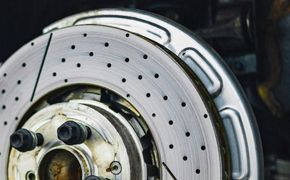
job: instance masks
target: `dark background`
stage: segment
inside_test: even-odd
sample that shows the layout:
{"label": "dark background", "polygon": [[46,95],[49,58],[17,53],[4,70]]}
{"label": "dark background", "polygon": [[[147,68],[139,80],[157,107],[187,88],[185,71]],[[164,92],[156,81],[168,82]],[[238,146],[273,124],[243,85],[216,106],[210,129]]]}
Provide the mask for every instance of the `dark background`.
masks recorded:
{"label": "dark background", "polygon": [[207,15],[202,12],[207,12],[207,3],[203,3],[203,1],[191,1],[185,0],[173,1],[168,0],[164,1],[148,0],[143,1],[133,0],[71,0],[67,1],[55,0],[31,0],[27,1],[19,0],[6,0],[1,1],[0,12],[1,13],[0,20],[1,25],[0,34],[0,47],[1,51],[0,56],[0,61],[4,61],[19,48],[25,43],[42,34],[42,29],[48,25],[60,19],[73,14],[89,10],[92,10],[102,8],[116,8],[120,7],[131,8],[137,8],[157,12],[165,15],[169,9],[179,12],[179,21],[183,24],[190,28],[195,28],[205,26],[207,19]]}

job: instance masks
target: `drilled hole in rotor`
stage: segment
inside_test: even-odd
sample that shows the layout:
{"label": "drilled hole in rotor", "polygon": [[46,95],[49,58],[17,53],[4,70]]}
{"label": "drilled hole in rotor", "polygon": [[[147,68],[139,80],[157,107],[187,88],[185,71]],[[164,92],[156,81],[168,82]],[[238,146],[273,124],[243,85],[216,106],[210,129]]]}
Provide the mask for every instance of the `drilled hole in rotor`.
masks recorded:
{"label": "drilled hole in rotor", "polygon": [[173,143],[172,145],[171,143],[169,146],[170,149],[173,149],[174,147]]}
{"label": "drilled hole in rotor", "polygon": [[204,114],[204,118],[207,118],[209,116],[206,114]]}
{"label": "drilled hole in rotor", "polygon": [[181,104],[182,107],[185,107],[186,105],[185,101],[184,103],[183,101]]}
{"label": "drilled hole in rotor", "polygon": [[146,97],[148,98],[152,95],[150,93],[146,93]]}
{"label": "drilled hole in rotor", "polygon": [[163,98],[165,101],[169,99],[168,98],[167,96],[163,96]]}
{"label": "drilled hole in rotor", "polygon": [[4,73],[3,76],[6,77],[7,75],[7,73]]}
{"label": "drilled hole in rotor", "polygon": [[15,101],[18,101],[19,99],[19,97],[15,97]]}
{"label": "drilled hole in rotor", "polygon": [[129,98],[130,96],[130,94],[127,94],[126,97]]}
{"label": "drilled hole in rotor", "polygon": [[200,174],[200,169],[196,169],[195,173],[196,171],[196,174]]}
{"label": "drilled hole in rotor", "polygon": [[19,86],[21,84],[21,80],[18,80],[17,83]]}
{"label": "drilled hole in rotor", "polygon": [[126,37],[129,37],[130,36],[129,33],[126,33]]}
{"label": "drilled hole in rotor", "polygon": [[80,68],[81,67],[81,63],[77,63],[77,68]]}
{"label": "drilled hole in rotor", "polygon": [[185,134],[187,138],[188,137],[190,136],[190,132],[186,132]]}
{"label": "drilled hole in rotor", "polygon": [[169,125],[173,125],[173,121],[171,119],[169,122]]}
{"label": "drilled hole in rotor", "polygon": [[126,81],[126,79],[124,78],[122,78],[122,82],[125,83]]}
{"label": "drilled hole in rotor", "polygon": [[129,58],[125,58],[125,62],[129,62]]}
{"label": "drilled hole in rotor", "polygon": [[109,45],[109,43],[107,41],[104,45],[106,46],[104,47],[108,47]]}
{"label": "drilled hole in rotor", "polygon": [[87,37],[87,33],[84,33],[83,36],[86,37]]}
{"label": "drilled hole in rotor", "polygon": [[146,59],[148,58],[148,55],[145,54],[144,56],[143,54],[143,58]]}
{"label": "drilled hole in rotor", "polygon": [[71,49],[75,49],[75,45],[73,45],[72,44]]}
{"label": "drilled hole in rotor", "polygon": [[140,80],[143,78],[142,75],[139,75],[138,78]]}
{"label": "drilled hole in rotor", "polygon": [[94,54],[95,53],[91,52],[90,51],[89,56],[94,56]]}
{"label": "drilled hole in rotor", "polygon": [[55,73],[54,71],[52,75],[54,76],[52,77],[54,77],[58,76],[57,75],[56,71]]}
{"label": "drilled hole in rotor", "polygon": [[31,42],[31,46],[34,46],[34,42]]}
{"label": "drilled hole in rotor", "polygon": [[156,79],[159,78],[159,74],[156,73],[154,76]]}
{"label": "drilled hole in rotor", "polygon": [[63,57],[61,60],[62,63],[65,63],[66,61],[65,57],[64,59]]}
{"label": "drilled hole in rotor", "polygon": [[201,150],[203,151],[206,150],[206,146],[201,146]]}
{"label": "drilled hole in rotor", "polygon": [[68,79],[64,79],[64,82],[67,83],[68,81]]}
{"label": "drilled hole in rotor", "polygon": [[4,89],[2,89],[1,93],[4,94],[5,94],[6,90]]}
{"label": "drilled hole in rotor", "polygon": [[156,114],[154,113],[153,112],[152,117],[156,117]]}
{"label": "drilled hole in rotor", "polygon": [[22,67],[26,67],[26,63],[22,63]]}
{"label": "drilled hole in rotor", "polygon": [[4,111],[6,109],[6,105],[3,105],[2,108]]}
{"label": "drilled hole in rotor", "polygon": [[18,119],[18,117],[15,117],[15,121],[19,120]]}
{"label": "drilled hole in rotor", "polygon": [[186,161],[187,161],[188,157],[187,159],[187,156],[183,156],[183,160]]}
{"label": "drilled hole in rotor", "polygon": [[112,63],[108,63],[107,66],[109,68],[111,68],[112,65],[110,64]]}
{"label": "drilled hole in rotor", "polygon": [[5,127],[8,123],[7,121],[4,121],[4,122]]}

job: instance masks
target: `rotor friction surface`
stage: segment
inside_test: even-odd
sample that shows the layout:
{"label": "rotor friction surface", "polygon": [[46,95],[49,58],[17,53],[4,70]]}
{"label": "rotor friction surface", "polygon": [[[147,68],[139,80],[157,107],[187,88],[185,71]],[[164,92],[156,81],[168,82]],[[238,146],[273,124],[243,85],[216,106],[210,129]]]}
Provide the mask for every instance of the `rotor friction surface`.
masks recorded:
{"label": "rotor friction surface", "polygon": [[63,87],[78,84],[84,84],[95,85],[107,88],[126,98],[138,111],[144,118],[156,143],[160,160],[163,165],[161,179],[222,179],[223,169],[220,147],[209,108],[203,100],[202,95],[195,83],[177,62],[175,58],[171,56],[157,46],[143,38],[119,29],[102,26],[77,26],[55,31],[51,34],[47,34],[26,45],[7,61],[0,70],[0,86],[5,92],[0,95],[1,108],[0,112],[1,122],[0,129],[2,137],[0,144],[0,175],[6,177],[6,167],[9,150],[8,143],[9,135],[15,130],[21,118],[33,103],[51,91]]}
{"label": "rotor friction surface", "polygon": [[185,28],[167,18],[149,12],[133,9],[100,9],[81,13],[70,16],[56,22],[45,28],[43,32],[48,32],[70,26],[90,24],[103,25],[120,28],[143,36],[157,43],[164,48],[166,48],[172,53],[180,57],[180,61],[184,61],[198,77],[209,93],[214,101],[217,110],[222,119],[223,124],[217,126],[224,127],[222,130],[226,135],[226,140],[229,152],[224,154],[228,160],[230,156],[231,163],[228,164],[230,171],[230,175],[233,180],[248,179],[263,179],[263,159],[261,142],[256,121],[250,105],[239,84],[231,71],[217,53],[197,36]]}

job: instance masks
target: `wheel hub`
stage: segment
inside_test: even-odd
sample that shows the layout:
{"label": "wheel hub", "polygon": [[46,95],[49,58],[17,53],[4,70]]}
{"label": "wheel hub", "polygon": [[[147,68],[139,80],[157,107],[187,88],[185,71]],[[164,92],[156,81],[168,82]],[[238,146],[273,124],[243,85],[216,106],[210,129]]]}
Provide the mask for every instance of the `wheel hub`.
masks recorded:
{"label": "wheel hub", "polygon": [[[24,180],[28,173],[34,172],[36,177],[43,179],[81,179],[92,174],[111,179],[121,179],[125,177],[136,179],[146,179],[147,172],[145,172],[146,166],[142,153],[144,150],[153,151],[152,145],[149,138],[148,149],[144,149],[141,144],[142,139],[134,132],[138,132],[140,137],[142,132],[138,129],[134,130],[125,117],[113,111],[107,106],[96,101],[88,100],[72,100],[71,102],[52,105],[45,108],[40,111],[27,120],[23,128],[42,134],[45,138],[44,145],[26,153],[19,152],[13,148],[10,154],[8,167],[10,175],[17,174]],[[66,122],[73,122],[85,125],[90,129],[90,137],[83,143],[71,144],[67,144],[62,141],[59,136],[68,136],[69,130],[62,128],[61,132],[57,130]],[[134,124],[137,129],[142,127],[138,124]],[[12,168],[16,166],[18,167],[29,167],[27,168]],[[151,161],[156,163],[157,157]],[[156,164],[156,170],[160,164]],[[22,158],[22,162],[17,160]],[[146,142],[143,142],[145,148]],[[137,175],[135,172],[141,172]],[[28,162],[31,165],[27,166]],[[154,175],[159,177],[159,174]]]}

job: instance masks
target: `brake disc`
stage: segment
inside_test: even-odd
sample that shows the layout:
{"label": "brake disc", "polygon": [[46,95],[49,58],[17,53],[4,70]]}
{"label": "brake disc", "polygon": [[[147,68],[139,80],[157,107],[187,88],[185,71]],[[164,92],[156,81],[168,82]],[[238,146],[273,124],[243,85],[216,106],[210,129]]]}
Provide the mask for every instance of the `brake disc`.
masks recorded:
{"label": "brake disc", "polygon": [[[7,179],[84,179],[91,175],[112,179],[261,179],[262,160],[259,136],[251,110],[234,78],[217,55],[193,35],[172,22],[145,12],[122,10],[101,10],[68,17],[44,29],[46,34],[30,42],[13,55],[0,69],[1,105],[0,117],[3,123],[0,127],[2,135],[0,146],[0,174]],[[23,152],[9,146],[9,136],[16,130],[21,128],[42,136],[44,141],[38,144],[31,150]],[[65,136],[78,127],[87,134],[81,143],[67,142],[60,136]],[[73,127],[67,126],[68,121],[76,123]]]}

